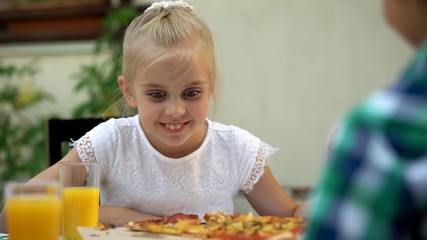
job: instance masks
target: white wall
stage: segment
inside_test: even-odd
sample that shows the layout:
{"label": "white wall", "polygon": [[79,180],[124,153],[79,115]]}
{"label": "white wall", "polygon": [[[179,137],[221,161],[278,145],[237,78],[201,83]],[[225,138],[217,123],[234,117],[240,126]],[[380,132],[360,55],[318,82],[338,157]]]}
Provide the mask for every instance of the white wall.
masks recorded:
{"label": "white wall", "polygon": [[[188,0],[211,27],[216,44],[223,87],[221,101],[215,116],[214,120],[243,127],[281,150],[271,159],[271,166],[278,181],[284,185],[314,185],[323,162],[328,132],[341,115],[347,111],[351,106],[375,89],[390,83],[409,59],[413,51],[397,35],[388,28],[381,16],[381,0],[262,0]],[[39,59],[42,69],[38,83],[57,97],[56,104],[45,104],[39,109],[31,109],[27,114],[37,114],[54,110],[68,116],[75,104],[85,98],[84,94],[75,94],[72,89],[75,82],[71,81],[71,74],[78,71],[81,64],[96,60],[90,55],[91,43],[70,43],[66,44],[50,44],[0,47],[0,57],[3,62],[22,63],[36,55]]]}
{"label": "white wall", "polygon": [[271,162],[272,169],[279,182],[284,185],[313,185],[323,162],[328,132],[342,114],[354,104],[373,90],[391,82],[395,75],[405,64],[412,52],[402,40],[389,29],[382,17],[381,0],[266,0],[262,1],[196,0],[192,2],[211,27],[216,41],[222,72],[224,91],[223,101],[217,119],[223,122],[240,126],[249,130],[273,145],[281,149]]}

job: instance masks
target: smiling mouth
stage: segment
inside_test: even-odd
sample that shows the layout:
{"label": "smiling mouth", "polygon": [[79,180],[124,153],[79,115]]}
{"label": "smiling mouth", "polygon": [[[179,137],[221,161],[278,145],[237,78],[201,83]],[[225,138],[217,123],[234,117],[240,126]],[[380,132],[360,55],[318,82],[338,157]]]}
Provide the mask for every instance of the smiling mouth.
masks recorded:
{"label": "smiling mouth", "polygon": [[186,122],[182,123],[161,123],[162,126],[166,129],[170,131],[178,132],[183,129],[186,125],[188,125],[189,122]]}

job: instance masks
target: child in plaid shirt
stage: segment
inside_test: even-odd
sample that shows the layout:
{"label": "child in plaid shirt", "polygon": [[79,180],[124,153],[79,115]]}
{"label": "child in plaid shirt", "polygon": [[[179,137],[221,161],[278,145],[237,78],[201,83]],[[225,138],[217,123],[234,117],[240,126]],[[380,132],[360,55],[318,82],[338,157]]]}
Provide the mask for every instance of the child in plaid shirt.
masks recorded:
{"label": "child in plaid shirt", "polygon": [[305,239],[427,239],[427,38],[427,0],[383,0],[384,13],[388,23],[418,50],[413,60],[397,81],[388,88],[377,92],[355,108],[347,115],[337,136],[326,168],[318,188],[317,196],[313,201],[310,219],[310,226]]}

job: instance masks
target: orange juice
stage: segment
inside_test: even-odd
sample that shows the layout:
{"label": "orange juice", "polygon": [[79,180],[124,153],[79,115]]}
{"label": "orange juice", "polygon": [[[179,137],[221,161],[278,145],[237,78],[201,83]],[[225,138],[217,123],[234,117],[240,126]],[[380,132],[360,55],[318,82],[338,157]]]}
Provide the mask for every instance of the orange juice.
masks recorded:
{"label": "orange juice", "polygon": [[63,235],[66,240],[77,240],[82,239],[78,232],[77,227],[81,226],[86,227],[95,227],[98,221],[99,201],[99,188],[83,187],[69,187],[62,190],[63,208]]}
{"label": "orange juice", "polygon": [[32,196],[20,196],[8,198],[6,201],[7,221],[10,240],[23,240],[27,239],[38,240],[58,240],[61,232],[61,202],[59,196],[49,196],[36,195]]}

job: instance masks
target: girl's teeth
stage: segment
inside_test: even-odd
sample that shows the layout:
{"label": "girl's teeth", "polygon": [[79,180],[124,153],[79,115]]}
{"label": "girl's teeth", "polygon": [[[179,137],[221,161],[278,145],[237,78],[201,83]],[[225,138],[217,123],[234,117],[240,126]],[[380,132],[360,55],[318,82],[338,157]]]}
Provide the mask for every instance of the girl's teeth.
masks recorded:
{"label": "girl's teeth", "polygon": [[177,125],[171,124],[166,124],[166,127],[169,129],[174,130],[179,129],[183,126],[180,124],[175,124]]}

